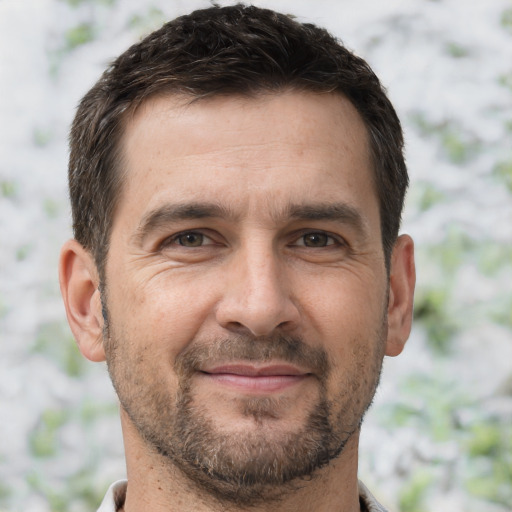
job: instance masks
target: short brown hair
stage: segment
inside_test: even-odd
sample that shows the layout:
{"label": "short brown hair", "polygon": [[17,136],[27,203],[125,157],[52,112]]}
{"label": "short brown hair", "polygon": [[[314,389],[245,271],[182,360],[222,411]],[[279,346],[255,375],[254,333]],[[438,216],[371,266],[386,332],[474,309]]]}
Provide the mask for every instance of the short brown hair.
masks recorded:
{"label": "short brown hair", "polygon": [[400,123],[395,111],[378,79],[366,62],[352,53],[325,30],[270,10],[240,4],[227,7],[216,6],[196,11],[169,22],[126,51],[111,64],[80,103],[72,127],[70,138],[69,184],[75,238],[94,255],[99,274],[103,276],[113,218],[123,185],[122,158],[119,148],[126,115],[151,95],[166,93],[186,94],[194,99],[219,95],[240,95],[253,96],[259,93],[287,90],[340,93],[348,98],[359,112],[367,128],[374,167],[375,184],[379,199],[382,240],[387,266],[398,232],[408,178],[403,152],[403,137]]}

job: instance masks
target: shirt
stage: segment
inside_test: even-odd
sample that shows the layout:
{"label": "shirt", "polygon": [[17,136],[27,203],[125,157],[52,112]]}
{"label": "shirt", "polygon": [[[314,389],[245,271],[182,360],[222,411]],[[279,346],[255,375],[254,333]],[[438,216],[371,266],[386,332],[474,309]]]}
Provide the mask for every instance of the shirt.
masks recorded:
{"label": "shirt", "polygon": [[[126,495],[127,484],[127,480],[119,480],[111,485],[106,494],[97,512],[116,512],[120,510],[124,504]],[[362,482],[359,482],[359,495],[361,512],[387,512],[385,508],[380,505]]]}

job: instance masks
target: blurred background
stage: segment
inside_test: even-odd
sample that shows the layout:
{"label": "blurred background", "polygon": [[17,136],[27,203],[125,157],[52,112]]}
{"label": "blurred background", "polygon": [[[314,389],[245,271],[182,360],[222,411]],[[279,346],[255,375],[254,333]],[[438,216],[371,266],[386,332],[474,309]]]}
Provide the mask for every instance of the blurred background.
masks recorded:
{"label": "blurred background", "polygon": [[[386,87],[404,125],[411,181],[403,227],[416,240],[418,276],[414,329],[404,354],[386,361],[381,387],[363,427],[360,476],[387,507],[396,512],[504,512],[512,510],[512,1],[492,0],[469,2],[465,0],[270,0],[252,3],[295,14],[302,20],[325,26],[370,63]],[[204,0],[0,0],[0,512],[94,512],[109,484],[125,474],[116,400],[103,365],[86,362],[79,354],[68,329],[58,289],[57,266],[59,247],[71,234],[66,185],[67,134],[78,100],[93,84],[108,62],[133,42],[174,16],[210,4]]]}

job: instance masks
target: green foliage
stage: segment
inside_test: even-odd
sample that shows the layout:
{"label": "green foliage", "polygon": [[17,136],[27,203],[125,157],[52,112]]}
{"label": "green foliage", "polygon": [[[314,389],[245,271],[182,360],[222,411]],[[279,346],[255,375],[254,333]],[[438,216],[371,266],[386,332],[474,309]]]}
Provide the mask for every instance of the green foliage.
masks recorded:
{"label": "green foliage", "polygon": [[429,209],[435,205],[445,200],[446,196],[443,192],[433,185],[429,183],[423,183],[422,186],[421,194],[418,201],[418,206],[421,211],[425,211]]}
{"label": "green foliage", "polygon": [[25,478],[26,483],[27,483],[30,488],[36,491],[40,491],[42,486],[41,476],[35,471],[33,470],[29,472],[28,472]]}
{"label": "green foliage", "polygon": [[165,16],[162,10],[158,8],[153,6],[147,10],[144,14],[136,14],[131,17],[128,21],[128,26],[131,30],[135,30],[139,33],[147,33],[155,29],[162,24],[165,20]]}
{"label": "green foliage", "polygon": [[76,8],[82,5],[92,5],[96,4],[108,6],[113,6],[116,2],[116,0],[61,0],[70,6],[74,8]]}
{"label": "green foliage", "polygon": [[500,162],[494,167],[493,172],[494,175],[505,184],[509,191],[512,192],[512,160],[504,161]]}
{"label": "green foliage", "polygon": [[470,55],[470,51],[468,49],[461,45],[457,43],[453,42],[450,42],[445,45],[446,52],[452,57],[457,58],[462,58],[467,57]]}
{"label": "green foliage", "polygon": [[423,247],[423,254],[427,260],[426,262],[442,269],[445,278],[441,284],[444,289],[449,288],[452,281],[451,279],[464,261],[466,261],[473,256],[481,243],[487,242],[480,242],[469,236],[456,225],[452,225],[447,228],[446,235],[440,243],[427,247]]}
{"label": "green foliage", "polygon": [[490,240],[482,240],[475,251],[477,259],[477,264],[479,272],[488,276],[496,276],[499,271],[509,265],[512,265],[512,245],[500,243]]}
{"label": "green foliage", "polygon": [[0,480],[0,503],[4,502],[5,503],[6,501],[13,493],[12,489],[6,485],[5,484],[4,482]]}
{"label": "green foliage", "polygon": [[466,485],[469,492],[478,497],[507,506],[512,502],[512,444],[512,425],[500,423],[492,419],[488,419],[472,426],[467,443],[467,452],[470,458],[470,466],[474,468],[473,473],[466,481]]}
{"label": "green foliage", "polygon": [[403,427],[409,424],[417,418],[421,417],[423,413],[422,409],[418,403],[408,403],[398,402],[391,407],[391,408],[388,412],[388,416],[385,422],[391,427],[397,426],[399,427]]}
{"label": "green foliage", "polygon": [[[86,509],[95,510],[103,497],[103,489],[97,489],[92,487],[93,476],[96,471],[96,467],[86,467],[71,476],[67,483],[70,495],[79,500],[86,505]],[[63,508],[61,512],[67,512],[68,508]]]}
{"label": "green foliage", "polygon": [[82,23],[70,29],[65,33],[66,49],[69,51],[74,49],[93,40],[95,35],[94,27],[92,23]]}
{"label": "green foliage", "polygon": [[401,489],[399,498],[400,512],[423,512],[426,510],[424,506],[425,496],[433,480],[433,476],[429,472],[424,469],[420,469],[415,472],[409,482]]}
{"label": "green foliage", "polygon": [[425,375],[414,375],[405,379],[400,387],[403,397],[383,410],[383,423],[391,428],[407,426],[427,435],[436,442],[443,442],[453,440],[454,433],[460,429],[456,415],[456,408],[466,407],[471,403],[469,398],[452,382],[437,376],[429,377]]}
{"label": "green foliage", "polygon": [[409,118],[413,126],[415,126],[421,135],[426,136],[431,135],[436,132],[436,126],[431,122],[427,119],[425,112],[420,111],[415,111],[409,114]]}
{"label": "green foliage", "polygon": [[8,180],[2,180],[0,183],[0,189],[2,197],[8,198],[12,198],[16,196],[18,192],[18,185],[14,181]]}
{"label": "green foliage", "polygon": [[92,484],[97,467],[88,464],[86,467],[70,475],[66,478],[62,489],[56,489],[45,481],[41,474],[34,470],[29,473],[26,478],[28,485],[37,493],[45,497],[49,505],[52,512],[68,512],[70,509],[70,503],[80,504],[80,510],[96,510],[103,497],[104,490],[93,488]]}
{"label": "green foliage", "polygon": [[501,76],[498,79],[498,83],[502,86],[508,88],[511,92],[512,90],[512,71],[511,73],[499,75]]}
{"label": "green foliage", "polygon": [[61,410],[47,409],[41,416],[37,426],[29,435],[29,442],[30,450],[34,457],[39,458],[45,458],[54,456],[58,448],[58,430],[68,419],[69,413]]}
{"label": "green foliage", "polygon": [[67,325],[63,321],[41,325],[37,338],[32,348],[32,352],[44,354],[50,359],[56,362],[65,373],[71,377],[81,377],[85,372],[86,368],[86,364],[75,343],[69,332]]}
{"label": "green foliage", "polygon": [[0,319],[4,318],[7,314],[9,310],[9,309],[5,300],[1,294],[0,295]]}
{"label": "green foliage", "polygon": [[472,429],[472,436],[468,444],[468,451],[471,456],[497,456],[499,451],[501,438],[501,433],[498,427],[492,424],[477,424]]}
{"label": "green foliage", "polygon": [[453,336],[457,331],[457,327],[447,310],[448,298],[448,291],[444,288],[433,288],[419,291],[415,300],[414,319],[422,324],[426,330],[428,344],[435,354],[440,355],[448,355],[451,351]]}
{"label": "green foliage", "polygon": [[495,308],[491,313],[491,319],[498,324],[508,327],[512,329],[512,296],[507,300],[500,300],[499,307]]}
{"label": "green foliage", "polygon": [[21,246],[16,250],[16,259],[17,261],[21,261],[25,260],[30,253],[32,249],[32,244],[25,244]]}
{"label": "green foliage", "polygon": [[45,198],[43,204],[43,208],[48,218],[53,219],[53,218],[57,218],[59,213],[59,204],[53,199],[49,198]]}
{"label": "green foliage", "polygon": [[501,26],[507,30],[512,34],[512,7],[507,9],[502,13],[500,23],[501,21]]}
{"label": "green foliage", "polygon": [[422,136],[427,137],[434,137],[438,139],[441,148],[446,158],[453,163],[457,165],[465,164],[479,152],[481,148],[481,142],[454,122],[449,120],[435,123],[428,120],[424,112],[416,111],[409,116],[410,121],[417,129]]}
{"label": "green foliage", "polygon": [[84,400],[80,407],[79,415],[81,423],[87,425],[92,423],[99,418],[104,417],[110,415],[118,415],[118,409],[116,404],[98,404],[97,402],[89,400]]}
{"label": "green foliage", "polygon": [[461,165],[467,162],[472,154],[473,154],[472,147],[469,143],[463,140],[462,133],[456,129],[446,129],[441,134],[441,140],[442,146],[449,160],[453,163]]}
{"label": "green foliage", "polygon": [[[413,376],[405,380],[401,389],[402,398],[392,405],[383,410],[385,414],[383,423],[392,428],[407,426],[427,436],[436,443],[448,441],[458,446],[458,465],[453,467],[453,479],[462,481],[470,494],[481,499],[507,506],[512,502],[512,426],[506,419],[497,417],[485,417],[476,412],[482,410],[482,404],[477,402],[460,388],[455,380],[451,381],[438,374],[431,377],[424,375]],[[419,468],[401,491],[399,499],[401,512],[423,512],[429,489],[436,485],[436,468],[444,466],[445,461],[433,456],[428,462],[428,467]],[[473,411],[473,417],[462,421],[461,411]]]}
{"label": "green foliage", "polygon": [[38,128],[33,129],[33,138],[34,144],[38,147],[44,147],[48,145],[52,138],[52,134],[50,130],[46,129]]}

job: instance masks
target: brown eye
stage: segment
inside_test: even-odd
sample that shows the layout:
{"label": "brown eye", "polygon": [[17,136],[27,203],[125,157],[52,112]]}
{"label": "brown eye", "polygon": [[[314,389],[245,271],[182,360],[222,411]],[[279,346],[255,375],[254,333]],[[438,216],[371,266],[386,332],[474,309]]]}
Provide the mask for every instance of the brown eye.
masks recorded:
{"label": "brown eye", "polygon": [[204,241],[204,236],[200,233],[190,232],[177,236],[176,240],[179,245],[187,247],[197,247],[202,246]]}
{"label": "brown eye", "polygon": [[331,244],[330,237],[324,233],[319,232],[317,233],[308,233],[302,237],[304,246],[309,247],[324,247]]}

